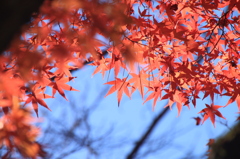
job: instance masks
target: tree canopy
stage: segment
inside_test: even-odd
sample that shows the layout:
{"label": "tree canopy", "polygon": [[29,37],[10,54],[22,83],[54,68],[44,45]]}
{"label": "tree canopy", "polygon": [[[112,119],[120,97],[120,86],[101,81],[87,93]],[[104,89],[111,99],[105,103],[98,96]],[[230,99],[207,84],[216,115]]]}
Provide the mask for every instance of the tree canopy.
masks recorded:
{"label": "tree canopy", "polygon": [[[64,91],[78,91],[66,83],[76,79],[72,75],[72,71],[80,69],[85,65],[91,65],[96,68],[93,74],[100,73],[108,80],[105,84],[111,85],[107,95],[116,92],[119,106],[124,94],[130,98],[136,90],[140,93],[144,103],[153,99],[153,109],[159,100],[168,100],[166,107],[172,107],[175,102],[179,116],[183,106],[192,107],[198,107],[197,100],[210,98],[212,103],[207,103],[199,113],[203,115],[203,119],[197,118],[202,123],[209,118],[214,125],[216,116],[224,118],[221,113],[221,109],[236,101],[240,110],[240,79],[239,64],[240,36],[239,23],[240,0],[201,0],[197,1],[189,0],[113,0],[109,1],[93,0],[48,0],[42,1],[38,0],[32,1],[37,3],[27,4],[28,0],[23,3],[3,1],[1,7],[8,6],[9,10],[1,9],[1,13],[7,14],[7,18],[2,16],[0,31],[6,40],[0,39],[1,43],[0,48],[1,53],[0,64],[0,106],[4,113],[1,118],[0,131],[1,143],[7,146],[10,150],[6,156],[15,148],[24,156],[33,158],[37,155],[44,155],[40,144],[35,142],[38,132],[37,128],[30,123],[33,119],[27,106],[31,105],[37,116],[40,105],[50,110],[44,99],[53,98],[57,92],[67,100]],[[225,96],[229,98],[228,103],[221,105],[215,105],[216,96],[221,97]],[[113,73],[115,78],[110,82],[108,76]],[[52,94],[47,94],[45,90],[51,90]]]}

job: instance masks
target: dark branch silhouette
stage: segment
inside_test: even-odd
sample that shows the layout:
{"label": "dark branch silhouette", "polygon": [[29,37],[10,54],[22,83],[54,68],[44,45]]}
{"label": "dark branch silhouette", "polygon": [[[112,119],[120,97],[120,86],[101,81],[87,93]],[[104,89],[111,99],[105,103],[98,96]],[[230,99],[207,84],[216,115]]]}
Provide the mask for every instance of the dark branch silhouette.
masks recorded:
{"label": "dark branch silhouette", "polygon": [[168,112],[169,108],[164,108],[164,110],[160,112],[158,116],[156,117],[155,118],[152,122],[147,130],[144,134],[139,140],[139,141],[136,142],[136,144],[127,157],[127,159],[132,159],[136,156],[140,149],[143,145],[147,139],[153,131],[156,126],[158,123],[164,116]]}

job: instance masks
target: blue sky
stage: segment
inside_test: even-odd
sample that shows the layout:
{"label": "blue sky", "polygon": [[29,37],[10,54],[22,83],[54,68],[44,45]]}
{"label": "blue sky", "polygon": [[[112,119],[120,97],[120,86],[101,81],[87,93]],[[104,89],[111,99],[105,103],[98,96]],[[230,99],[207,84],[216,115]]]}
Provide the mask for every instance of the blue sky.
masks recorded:
{"label": "blue sky", "polygon": [[[91,115],[90,122],[94,129],[91,134],[92,137],[96,137],[108,130],[112,126],[114,131],[110,134],[111,139],[108,144],[112,144],[127,140],[126,144],[123,144],[121,147],[103,150],[101,158],[106,159],[124,159],[136,142],[146,130],[153,119],[159,112],[163,110],[166,103],[166,101],[159,101],[154,112],[152,109],[152,101],[148,102],[143,105],[143,101],[139,93],[135,93],[130,101],[130,99],[124,95],[119,108],[117,104],[116,92],[105,98],[103,97],[101,101],[98,101],[94,104],[98,105]],[[184,107],[179,117],[177,117],[177,110],[174,106],[173,108],[156,127],[149,139],[152,141],[152,145],[145,145],[141,151],[147,150],[150,146],[154,148],[154,143],[160,147],[155,147],[157,153],[144,157],[144,159],[164,158],[179,159],[185,156],[190,152],[194,155],[202,159],[202,155],[208,150],[206,144],[210,138],[215,138],[229,130],[227,127],[219,123],[219,121],[225,123],[227,120],[216,118],[216,129],[208,119],[203,125],[196,126],[193,117],[201,116],[197,114],[201,109],[205,107],[204,103],[199,100],[196,108],[191,107],[190,111],[187,107]],[[44,122],[51,122],[51,118],[54,117],[60,121],[64,119],[63,123],[70,126],[74,119],[74,113],[81,114],[81,113],[69,110],[71,102],[80,107],[85,106],[87,107],[93,104],[95,97],[99,96],[100,93],[105,93],[101,91],[107,89],[108,85],[103,85],[107,80],[102,78],[101,74],[98,74],[93,77],[91,77],[94,68],[91,66],[86,66],[72,75],[79,77],[70,84],[81,92],[67,92],[67,97],[70,102],[66,101],[58,94],[55,99],[48,100],[49,107],[51,108],[52,112],[40,107],[39,115],[43,117],[47,116],[51,116],[50,118],[46,118]],[[237,108],[234,103],[225,108],[221,108],[222,115],[227,118],[228,126],[230,126],[235,123]],[[77,158],[75,157],[87,158],[87,153],[82,150],[75,153],[65,159]],[[217,104],[222,105],[227,103],[226,98],[218,98],[216,105]],[[205,102],[210,103],[210,99],[205,99]]]}

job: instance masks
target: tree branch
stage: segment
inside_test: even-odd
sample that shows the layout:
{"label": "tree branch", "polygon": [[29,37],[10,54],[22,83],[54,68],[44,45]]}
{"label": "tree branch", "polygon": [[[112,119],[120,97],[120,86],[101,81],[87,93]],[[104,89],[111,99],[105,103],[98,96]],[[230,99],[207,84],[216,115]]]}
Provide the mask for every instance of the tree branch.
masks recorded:
{"label": "tree branch", "polygon": [[145,133],[139,140],[136,144],[134,148],[132,150],[127,157],[127,159],[133,159],[137,154],[141,147],[145,142],[152,132],[157,124],[163,117],[167,112],[168,112],[169,108],[165,108],[164,110],[160,112],[158,116],[156,117],[155,118],[150,125],[148,129]]}

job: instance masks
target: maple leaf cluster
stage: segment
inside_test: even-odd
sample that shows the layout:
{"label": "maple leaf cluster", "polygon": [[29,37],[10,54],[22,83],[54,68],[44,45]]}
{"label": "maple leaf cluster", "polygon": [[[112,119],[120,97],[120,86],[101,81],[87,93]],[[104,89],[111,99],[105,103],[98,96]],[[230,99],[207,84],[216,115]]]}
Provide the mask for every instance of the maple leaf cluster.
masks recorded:
{"label": "maple leaf cluster", "polygon": [[[153,99],[153,108],[159,100],[169,99],[167,106],[171,108],[175,102],[180,115],[183,106],[197,106],[197,101],[203,93],[202,99],[210,97],[212,103],[208,104],[199,113],[203,114],[203,122],[209,117],[214,125],[216,115],[223,118],[222,114],[217,110],[220,106],[214,104],[216,95],[230,97],[225,107],[236,100],[240,110],[239,98],[240,84],[239,64],[240,34],[239,10],[240,0],[216,0],[212,1],[206,0],[193,1],[181,0],[172,1],[162,0],[157,1],[143,0],[117,0],[109,1],[87,0],[46,0],[40,9],[39,14],[34,14],[30,23],[23,27],[21,37],[13,40],[9,49],[5,50],[0,59],[0,105],[5,115],[2,119],[13,113],[13,98],[17,98],[23,108],[30,104],[38,116],[39,105],[50,110],[44,99],[53,98],[57,92],[67,100],[64,90],[78,91],[66,83],[74,79],[71,72],[87,64],[97,67],[92,74],[100,73],[104,76],[114,70],[114,80],[106,83],[112,86],[107,95],[117,91],[117,100],[119,105],[124,93],[129,97],[138,89],[145,102]],[[46,94],[46,89],[52,89],[52,94]],[[102,38],[109,40],[107,44]],[[104,52],[100,49],[107,48]],[[120,72],[125,73],[120,76]]]}

